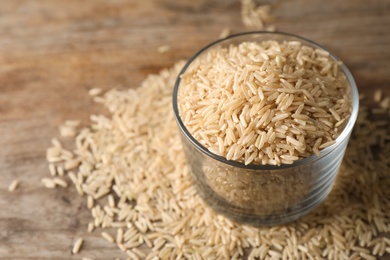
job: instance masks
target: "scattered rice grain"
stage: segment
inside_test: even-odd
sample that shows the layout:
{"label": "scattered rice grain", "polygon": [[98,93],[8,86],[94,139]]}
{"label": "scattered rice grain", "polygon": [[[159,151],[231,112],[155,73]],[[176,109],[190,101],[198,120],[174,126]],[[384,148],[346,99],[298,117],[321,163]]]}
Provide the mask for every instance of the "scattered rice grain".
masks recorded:
{"label": "scattered rice grain", "polygon": [[163,45],[158,47],[158,52],[162,54],[162,53],[166,53],[170,51],[171,50],[171,46],[167,45]]}
{"label": "scattered rice grain", "polygon": [[88,91],[88,92],[90,96],[96,96],[101,94],[103,90],[100,88],[93,88]]}
{"label": "scattered rice grain", "polygon": [[230,28],[224,28],[221,32],[219,36],[220,40],[221,39],[228,37],[231,33],[231,32]]}
{"label": "scattered rice grain", "polygon": [[107,240],[108,241],[112,243],[116,242],[115,241],[113,237],[109,234],[107,232],[103,232],[102,231],[101,236]]}
{"label": "scattered rice grain", "polygon": [[19,180],[15,179],[16,180],[13,180],[10,184],[8,188],[8,191],[12,192],[15,191],[19,184]]}
{"label": "scattered rice grain", "polygon": [[55,184],[61,186],[65,188],[68,186],[67,182],[62,179],[58,178],[54,178],[53,181]]}
{"label": "scattered rice grain", "polygon": [[83,243],[83,239],[82,238],[78,238],[74,244],[74,245],[72,249],[72,253],[75,254],[79,253],[79,252],[81,248]]}
{"label": "scattered rice grain", "polygon": [[56,183],[51,179],[47,178],[42,178],[41,181],[44,185],[47,188],[52,189],[56,187]]}

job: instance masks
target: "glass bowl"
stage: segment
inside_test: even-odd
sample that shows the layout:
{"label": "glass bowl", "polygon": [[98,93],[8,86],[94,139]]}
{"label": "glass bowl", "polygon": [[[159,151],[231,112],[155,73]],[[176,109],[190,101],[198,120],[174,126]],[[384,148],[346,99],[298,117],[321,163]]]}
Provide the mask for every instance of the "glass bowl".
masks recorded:
{"label": "glass bowl", "polygon": [[227,47],[232,44],[238,44],[242,42],[251,41],[261,42],[266,40],[285,41],[299,41],[304,45],[327,51],[332,59],[339,61],[339,59],[324,48],[310,40],[291,34],[276,32],[261,32],[242,33],[219,40],[208,45],[195,54],[185,65],[176,81],[173,94],[173,107],[176,121],[179,129],[186,158],[190,171],[190,176],[201,198],[215,211],[241,223],[256,225],[277,225],[293,221],[308,213],[321,203],[330,192],[344,155],[358,112],[359,103],[357,86],[348,68],[342,64],[340,69],[345,75],[350,88],[352,111],[335,143],[321,151],[319,156],[315,155],[296,161],[292,164],[283,164],[279,166],[251,164],[247,165],[240,162],[228,160],[211,152],[197,141],[186,128],[179,114],[177,96],[182,83],[180,75],[184,74],[195,60],[217,46]]}

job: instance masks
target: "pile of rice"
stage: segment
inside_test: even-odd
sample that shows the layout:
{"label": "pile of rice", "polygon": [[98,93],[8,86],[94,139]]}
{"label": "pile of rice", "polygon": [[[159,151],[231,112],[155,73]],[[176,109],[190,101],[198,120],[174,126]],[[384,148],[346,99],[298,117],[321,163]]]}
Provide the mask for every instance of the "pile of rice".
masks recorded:
{"label": "pile of rice", "polygon": [[[370,110],[362,108],[341,169],[332,192],[322,205],[304,218],[286,225],[259,228],[237,224],[226,218],[215,213],[202,202],[187,177],[188,172],[171,106],[171,93],[176,78],[183,65],[182,61],[169,70],[164,70],[158,75],[149,75],[138,89],[114,89],[93,98],[109,109],[109,116],[91,115],[92,124],[76,132],[74,151],[67,150],[59,141],[53,138],[53,146],[48,149],[47,158],[50,163],[56,186],[62,181],[71,179],[80,195],[85,197],[93,217],[87,228],[91,233],[97,228],[104,238],[115,243],[132,259],[217,259],[256,259],[316,259],[320,258],[339,259],[372,259],[390,252],[390,239],[386,237],[390,230],[390,195],[388,174],[390,169],[390,133],[388,115],[389,107],[374,111],[382,114],[382,119],[374,121],[369,118]],[[73,252],[81,251],[90,242],[77,239]],[[378,152],[373,154],[374,146]],[[68,123],[68,127],[75,125]]]}
{"label": "pile of rice", "polygon": [[184,124],[193,137],[212,152],[228,159],[247,163],[279,165],[290,164],[297,160],[308,157],[314,153],[320,155],[320,150],[334,144],[351,112],[350,86],[341,70],[339,62],[334,61],[326,51],[306,46],[296,41],[287,41],[280,43],[276,41],[265,41],[261,42],[246,42],[226,47],[217,46],[196,58],[181,77],[178,98],[179,112]]}

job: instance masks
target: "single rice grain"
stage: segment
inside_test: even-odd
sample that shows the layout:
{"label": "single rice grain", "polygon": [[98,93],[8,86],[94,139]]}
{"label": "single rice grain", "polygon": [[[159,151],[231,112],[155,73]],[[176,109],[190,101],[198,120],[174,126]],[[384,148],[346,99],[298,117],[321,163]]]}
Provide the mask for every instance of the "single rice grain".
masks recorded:
{"label": "single rice grain", "polygon": [[75,254],[79,253],[79,252],[81,248],[83,243],[83,239],[82,238],[78,238],[74,244],[72,249],[72,253]]}
{"label": "single rice grain", "polygon": [[19,184],[19,180],[16,179],[12,181],[8,187],[8,191],[12,192],[16,190]]}
{"label": "single rice grain", "polygon": [[113,237],[109,234],[107,232],[103,232],[102,231],[101,236],[107,240],[108,241],[112,243],[116,242],[115,241]]}

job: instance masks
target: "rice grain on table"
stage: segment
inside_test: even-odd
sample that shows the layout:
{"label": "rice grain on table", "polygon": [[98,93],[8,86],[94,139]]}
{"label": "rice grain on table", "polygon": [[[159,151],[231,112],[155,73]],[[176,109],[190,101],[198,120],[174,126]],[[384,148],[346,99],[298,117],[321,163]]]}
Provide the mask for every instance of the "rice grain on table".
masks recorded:
{"label": "rice grain on table", "polygon": [[52,138],[51,140],[51,144],[52,143],[54,147],[61,148],[62,148],[62,144],[60,142],[57,138]]}
{"label": "rice grain on table", "polygon": [[76,128],[77,127],[80,125],[80,121],[78,120],[66,120],[64,123],[65,126]]}
{"label": "rice grain on table", "polygon": [[157,50],[158,50],[158,52],[162,54],[165,53],[169,52],[171,50],[171,46],[167,45],[161,45],[163,46],[159,46]]}
{"label": "rice grain on table", "polygon": [[131,250],[126,250],[126,254],[128,255],[131,260],[138,260],[140,259],[137,254],[136,254]]}
{"label": "rice grain on table", "polygon": [[104,91],[100,88],[93,88],[88,91],[88,92],[90,96],[95,96],[99,95]]}
{"label": "rice grain on table", "polygon": [[115,241],[113,237],[109,234],[107,232],[103,232],[102,231],[101,236],[107,240],[108,241],[112,243],[116,242]]}
{"label": "rice grain on table", "polygon": [[[332,257],[339,259],[358,259],[376,254],[390,254],[390,239],[383,239],[383,246],[378,238],[389,235],[390,195],[388,174],[390,170],[390,131],[388,123],[376,125],[370,109],[362,107],[343,162],[331,193],[321,205],[308,215],[292,223],[280,226],[260,228],[238,224],[214,212],[203,203],[188,179],[188,171],[171,107],[172,88],[183,63],[179,63],[172,70],[164,70],[158,75],[150,75],[138,89],[114,89],[107,91],[102,97],[110,115],[98,119],[79,131],[75,139],[74,157],[80,161],[72,170],[65,170],[64,178],[70,177],[80,195],[91,191],[91,197],[103,190],[109,192],[97,199],[91,209],[92,216],[88,228],[92,233],[95,227],[101,228],[100,232],[111,232],[116,229],[116,239],[123,229],[123,242],[117,243],[119,250],[125,251],[130,250],[141,259],[150,259],[168,254],[175,258],[213,257],[222,259],[228,255],[235,259],[258,255],[263,257],[280,256],[289,259],[319,259]],[[266,140],[272,135],[287,134],[287,128],[280,124],[269,135],[264,131],[262,137]],[[290,106],[298,106],[296,113],[304,116],[310,105],[294,103]],[[318,136],[312,140],[317,147],[328,139]],[[61,154],[61,150],[50,150],[50,159]],[[379,121],[389,122],[386,112]],[[292,149],[290,144],[285,143],[280,149]],[[109,194],[115,198],[115,205],[109,200]],[[373,155],[372,148],[381,149]],[[302,89],[309,88],[300,82]],[[383,135],[383,145],[378,146]],[[52,162],[58,166],[64,162]],[[239,114],[234,120],[240,121]],[[267,89],[263,94],[267,97]],[[157,250],[161,243],[165,244]],[[265,75],[255,75],[260,78]],[[154,251],[149,251],[157,245]],[[284,157],[289,160],[294,158]]]}
{"label": "rice grain on table", "polygon": [[57,165],[56,170],[56,171],[60,177],[63,177],[65,172],[64,173],[64,169],[62,165]]}
{"label": "rice grain on table", "polygon": [[231,33],[231,32],[230,28],[224,28],[221,32],[219,36],[220,40],[221,39],[228,37]]}
{"label": "rice grain on table", "polygon": [[47,189],[48,188],[54,188],[56,187],[56,183],[51,179],[47,178],[42,178],[41,181]]}
{"label": "rice grain on table", "polygon": [[72,137],[76,135],[77,131],[75,127],[66,125],[63,125],[59,127],[60,133],[62,137]]}
{"label": "rice grain on table", "polygon": [[91,209],[94,207],[94,198],[93,197],[89,195],[87,198],[87,206],[90,210]]}
{"label": "rice grain on table", "polygon": [[88,225],[87,229],[89,233],[90,232],[91,233],[94,229],[95,227],[93,222],[89,222]]}
{"label": "rice grain on table", "polygon": [[60,178],[55,178],[52,180],[56,185],[61,186],[65,188],[68,186],[67,182]]}
{"label": "rice grain on table", "polygon": [[12,181],[8,187],[8,191],[12,192],[16,190],[19,184],[19,180],[16,179]]}
{"label": "rice grain on table", "polygon": [[78,238],[74,244],[72,249],[72,253],[75,254],[79,253],[80,250],[84,241],[83,240],[82,238]]}

